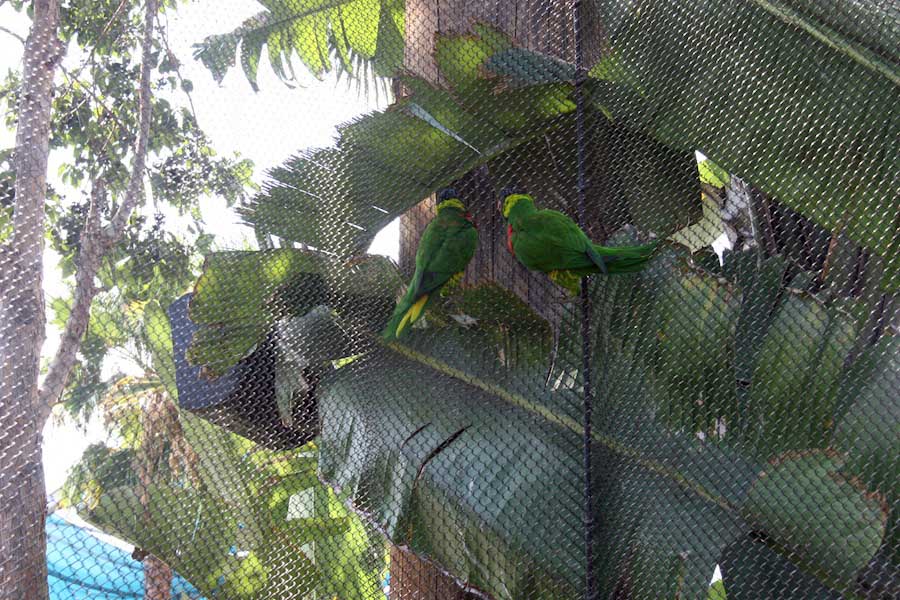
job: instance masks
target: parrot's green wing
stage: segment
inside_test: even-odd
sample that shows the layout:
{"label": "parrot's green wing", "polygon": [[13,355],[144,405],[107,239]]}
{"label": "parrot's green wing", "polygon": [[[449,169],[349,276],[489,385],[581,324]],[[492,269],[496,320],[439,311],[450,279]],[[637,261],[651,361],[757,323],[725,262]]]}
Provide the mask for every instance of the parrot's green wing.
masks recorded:
{"label": "parrot's green wing", "polygon": [[547,273],[562,270],[588,269],[595,265],[588,254],[590,241],[573,220],[559,211],[547,210],[540,210],[519,220],[516,224],[514,243],[515,255],[526,268]]}
{"label": "parrot's green wing", "polygon": [[649,259],[656,247],[657,243],[639,246],[608,247],[593,243],[571,218],[560,212],[551,210],[540,210],[517,221],[514,242],[514,254],[527,268],[551,274],[553,279],[568,289],[573,289],[571,277],[581,277],[594,273],[615,274],[639,271]]}
{"label": "parrot's green wing", "polygon": [[477,231],[469,222],[448,225],[447,227],[435,227],[430,233],[434,234],[427,239],[424,235],[419,248],[426,247],[422,260],[421,278],[418,283],[417,296],[426,294],[436,291],[455,275],[464,271],[474,254],[477,243]]}
{"label": "parrot's green wing", "polygon": [[416,270],[406,294],[398,303],[394,313],[384,332],[385,338],[399,337],[407,327],[419,318],[438,290],[456,275],[464,271],[475,252],[477,245],[477,231],[472,224],[461,216],[439,214],[426,228],[420,241],[416,256]]}

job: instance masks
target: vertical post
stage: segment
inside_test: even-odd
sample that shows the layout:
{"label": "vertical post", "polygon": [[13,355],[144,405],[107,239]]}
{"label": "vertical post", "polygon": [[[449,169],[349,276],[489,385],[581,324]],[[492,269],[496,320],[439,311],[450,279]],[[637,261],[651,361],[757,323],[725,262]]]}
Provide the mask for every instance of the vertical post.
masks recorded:
{"label": "vertical post", "polygon": [[[594,530],[592,480],[592,458],[591,453],[593,396],[591,330],[592,308],[589,290],[590,276],[583,278],[581,284],[581,301],[582,311],[581,328],[582,350],[583,402],[583,478],[584,494],[583,517],[584,539],[585,581],[585,600],[596,600],[598,592],[595,577],[593,550],[593,534]],[[585,151],[585,109],[584,86],[587,76],[587,71],[583,63],[584,59],[582,17],[582,0],[573,0],[573,34],[576,74],[575,73],[577,193],[577,220],[580,227],[585,228],[587,208],[586,204]]]}

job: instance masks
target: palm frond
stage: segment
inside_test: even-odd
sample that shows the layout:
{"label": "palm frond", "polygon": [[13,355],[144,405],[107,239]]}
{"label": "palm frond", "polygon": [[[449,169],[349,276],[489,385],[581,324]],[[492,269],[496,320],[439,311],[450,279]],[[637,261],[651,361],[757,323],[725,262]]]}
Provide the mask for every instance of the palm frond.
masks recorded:
{"label": "palm frond", "polygon": [[235,66],[239,55],[242,70],[254,90],[258,90],[257,74],[264,47],[271,67],[281,81],[290,86],[299,85],[295,64],[297,58],[309,74],[320,79],[332,70],[357,82],[358,90],[367,94],[370,87],[386,89],[385,78],[396,72],[402,63],[403,49],[404,6],[402,0],[307,0],[303,2],[289,2],[282,0],[264,2],[266,9],[249,18],[240,26],[229,32],[209,36],[194,46],[194,57],[208,68],[216,81],[221,82],[228,71]]}

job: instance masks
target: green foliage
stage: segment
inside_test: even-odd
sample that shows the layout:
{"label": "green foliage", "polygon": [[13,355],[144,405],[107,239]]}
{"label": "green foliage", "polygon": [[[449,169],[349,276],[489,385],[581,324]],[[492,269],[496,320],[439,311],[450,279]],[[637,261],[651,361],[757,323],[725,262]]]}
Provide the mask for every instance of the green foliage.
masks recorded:
{"label": "green foliage", "polygon": [[[290,316],[302,316],[316,305],[328,305],[346,321],[346,326],[368,329],[387,318],[392,308],[397,281],[396,271],[387,258],[375,256],[367,256],[357,260],[341,261],[321,253],[290,249],[280,249],[258,252],[223,252],[209,256],[202,275],[197,282],[189,310],[191,320],[201,326],[188,351],[188,360],[201,366],[211,376],[221,375],[250,353],[265,337],[278,319]],[[341,358],[345,354],[340,354],[330,359]]]}
{"label": "green foliage", "polygon": [[833,444],[849,457],[843,469],[848,475],[858,477],[870,489],[877,490],[891,498],[900,497],[900,480],[897,476],[897,462],[900,455],[900,415],[896,410],[895,392],[900,386],[900,369],[897,364],[900,359],[900,337],[895,335],[885,337],[865,351],[853,365],[848,377],[842,383],[838,398],[839,405],[845,412],[834,433]]}
{"label": "green foliage", "polygon": [[[633,86],[587,85],[593,101],[616,121],[648,135],[674,151],[701,151],[725,171],[738,173],[751,184],[830,231],[841,230],[856,243],[872,250],[891,261],[883,282],[887,289],[897,288],[897,223],[886,215],[894,214],[891,167],[898,162],[898,123],[894,108],[900,98],[900,65],[874,49],[885,41],[874,33],[885,29],[872,25],[870,33],[854,39],[830,26],[822,8],[806,2],[807,15],[780,7],[784,3],[754,2],[744,10],[731,10],[720,4],[672,6],[664,2],[652,2],[638,12],[617,1],[594,0],[594,10],[611,28],[608,41],[619,69],[634,81]],[[548,65],[544,56],[518,49],[516,61],[505,60],[502,51],[485,63],[493,73],[515,83],[572,81],[572,66]],[[887,17],[873,6],[865,21],[874,24]],[[511,63],[529,64],[527,78]],[[828,119],[806,117],[827,114]],[[850,149],[846,139],[855,140]]]}
{"label": "green foliage", "polygon": [[229,207],[245,199],[249,191],[259,189],[252,181],[253,162],[248,159],[218,157],[208,140],[197,128],[191,114],[183,110],[179,116],[183,135],[173,139],[173,143],[165,158],[154,165],[155,171],[151,177],[151,184],[154,195],[164,197],[183,214],[196,212],[197,198],[212,194],[224,199]]}
{"label": "green foliage", "polygon": [[[732,285],[697,272],[688,272],[677,276],[666,278],[658,291],[655,315],[658,352],[653,359],[659,378],[657,382],[666,399],[660,415],[677,427],[684,426],[691,430],[715,436],[720,418],[736,423],[737,411],[733,378],[729,373],[735,350],[732,342],[740,306],[740,299]],[[685,313],[690,315],[690,323],[685,322]]]}
{"label": "green foliage", "polygon": [[[784,257],[755,252],[726,252],[723,266],[709,253],[690,256],[677,243],[660,252],[644,273],[593,280],[595,513],[602,516],[595,551],[600,584],[610,595],[625,580],[631,596],[663,597],[730,597],[831,597],[854,594],[862,568],[896,542],[886,534],[896,496],[896,422],[889,417],[897,351],[889,330],[871,349],[860,336],[861,301],[823,290],[813,273],[801,272]],[[555,326],[556,360],[548,360],[551,328],[525,306],[491,285],[457,292],[442,302],[402,344],[372,345],[368,333],[380,330],[374,318],[353,332],[355,357],[327,373],[316,394],[322,419],[320,474],[390,537],[496,598],[575,596],[585,574],[581,562],[567,560],[582,544],[580,471],[581,435],[580,315],[577,305]],[[346,257],[362,250],[381,227],[435,190],[484,164],[498,181],[535,173],[525,185],[550,203],[564,204],[573,182],[572,65],[513,47],[508,37],[479,25],[471,36],[439,36],[434,54],[446,87],[437,89],[413,77],[404,81],[411,93],[387,110],[344,126],[336,147],[299,156],[272,172],[273,180],[243,213],[260,231]],[[595,107],[589,112],[592,180],[613,179],[612,188],[627,191],[609,207],[609,227],[630,223],[700,251],[723,229],[718,206],[699,203],[699,182],[719,189],[731,183],[729,172],[751,173],[753,183],[826,228],[847,227],[854,242],[884,255],[883,223],[837,187],[837,137],[828,134],[822,155],[796,147],[815,125],[783,119],[819,101],[831,111],[838,95],[831,81],[779,64],[808,85],[802,88],[767,71],[758,105],[734,100],[740,83],[731,81],[710,100],[722,110],[683,114],[719,84],[707,34],[690,37],[704,69],[688,69],[698,79],[689,90],[669,75],[685,59],[667,18],[638,23],[644,12],[621,15],[611,53],[595,66],[586,85]],[[209,267],[210,278],[222,277],[204,301],[207,312],[236,330],[251,322],[255,330],[240,341],[246,349],[313,307],[270,282],[232,294],[240,285],[239,269]],[[736,15],[743,42],[758,45],[797,35],[756,6]],[[854,149],[854,165],[880,165],[854,177],[853,190],[883,200],[883,179],[874,178],[888,149],[875,128],[863,133],[878,150]],[[848,77],[863,90],[883,85],[849,54],[828,54],[823,71]],[[238,298],[276,298],[282,312],[243,310]],[[860,107],[844,106],[846,135],[858,135]],[[280,336],[280,347],[308,353],[309,337]],[[879,124],[890,115],[882,97],[868,102]],[[732,132],[750,130],[777,144],[751,144]],[[259,273],[271,256],[261,252],[241,267]],[[323,293],[314,302],[351,320],[354,309],[337,310]],[[819,176],[807,199],[798,197],[796,184]],[[723,567],[725,584],[708,587],[716,563]],[[212,346],[211,329],[195,338],[195,347]],[[645,37],[660,55],[637,55]],[[610,238],[613,243],[638,241],[625,231]],[[695,147],[716,158],[696,165]],[[236,351],[217,365],[232,366],[243,354]],[[725,61],[738,60],[730,37]],[[716,32],[728,25],[717,16],[710,23]],[[335,358],[349,349],[322,348]],[[804,61],[812,45],[799,41]],[[196,351],[196,363],[212,360]]]}
{"label": "green foliage", "polygon": [[753,600],[762,598],[796,598],[802,600],[836,600],[846,597],[839,592],[830,589],[810,575],[796,568],[796,565],[761,540],[747,535],[727,548],[721,559],[721,566],[728,600]]}
{"label": "green foliage", "polygon": [[758,448],[762,458],[779,454],[783,451],[825,447],[833,429],[837,390],[844,363],[856,339],[854,323],[835,306],[828,307],[806,294],[788,292],[777,309],[765,339],[760,348],[750,390],[750,409],[743,415],[747,420],[760,425]]}
{"label": "green foliage", "polygon": [[[149,348],[158,341],[154,331],[144,331],[148,310],[161,304],[169,305],[196,277],[197,259],[189,245],[163,228],[163,220],[158,218],[150,229],[144,227],[142,218],[138,217],[128,226],[123,240],[109,251],[102,263],[97,278],[102,285],[93,300],[88,330],[80,348],[79,359],[72,371],[64,396],[64,407],[75,418],[88,418],[92,409],[120,378],[118,372],[106,378],[102,377],[104,361],[112,354],[148,371],[152,371]],[[63,218],[50,233],[58,249],[70,251],[62,258],[62,264],[74,270],[80,228],[78,223]],[[70,301],[65,298],[54,298],[49,305],[53,315],[52,323],[62,331],[69,316]],[[63,234],[68,222],[73,227]]]}
{"label": "green foliage", "polygon": [[[342,499],[317,481],[317,449],[311,445],[287,452],[268,451],[184,412],[178,416],[185,440],[196,452],[196,478],[177,476],[167,470],[159,473],[142,504],[133,463],[134,450],[111,450],[103,446],[85,456],[66,484],[67,498],[79,503],[83,516],[92,523],[160,557],[211,598],[241,598],[278,597],[316,592],[346,598],[377,599],[386,558],[382,539],[343,506]],[[163,385],[175,393],[170,325],[162,308],[153,301],[144,310],[144,334],[148,337],[153,367]]]}
{"label": "green foliage", "polygon": [[[460,364],[430,363],[431,356],[399,350],[380,350],[335,372],[320,399],[323,418],[321,475],[333,485],[349,490],[356,506],[381,526],[395,544],[406,544],[436,560],[455,575],[499,597],[522,597],[539,592],[535,581],[543,581],[559,597],[575,591],[579,580],[578,564],[566,560],[565,552],[546,552],[549,538],[566,548],[578,538],[578,528],[566,520],[568,501],[577,499],[579,482],[567,475],[577,470],[577,456],[566,451],[577,433],[562,428],[504,400],[498,382],[496,392],[468,386],[461,378],[447,377],[443,371],[458,369]],[[485,371],[499,359],[488,351],[470,355]],[[453,356],[462,359],[464,347],[456,343]],[[445,335],[440,341],[445,348],[451,344]],[[492,451],[501,443],[505,452]],[[468,370],[466,379],[475,380]],[[430,400],[422,402],[423,392]]]}
{"label": "green foliage", "polygon": [[[139,331],[143,304],[152,300],[167,305],[191,285],[197,275],[197,250],[209,246],[209,236],[200,218],[198,200],[207,195],[217,195],[231,205],[244,200],[251,184],[252,162],[238,157],[218,157],[190,110],[175,104],[185,86],[178,73],[178,60],[168,49],[165,29],[154,31],[152,76],[150,86],[152,107],[147,162],[148,188],[158,207],[146,209],[141,201],[133,212],[121,240],[102,256],[89,328],[65,392],[66,407],[74,416],[86,416],[117,378],[101,378],[102,366],[112,350],[141,366],[147,366],[146,341],[132,332]],[[62,5],[60,35],[85,49],[80,66],[64,69],[53,95],[50,145],[53,153],[63,159],[58,175],[65,186],[65,195],[49,190],[46,206],[48,245],[59,257],[63,280],[72,290],[89,203],[88,193],[102,181],[106,195],[96,197],[102,225],[124,199],[138,130],[135,114],[139,112],[140,41],[143,27],[143,5],[133,2],[76,0]],[[0,217],[0,240],[7,235],[14,173],[5,151],[0,157]],[[14,127],[21,82],[19,74],[11,72],[0,85],[0,100],[6,105],[5,122]],[[54,324],[63,329],[68,313],[69,298],[53,300]],[[164,220],[158,202],[176,208],[176,228]],[[161,2],[161,12],[175,7],[175,2]]]}
{"label": "green foliage", "polygon": [[[118,204],[129,180],[133,149],[136,140],[139,106],[140,38],[143,25],[143,5],[115,0],[95,2],[78,0],[61,7],[61,34],[64,39],[76,38],[80,46],[89,49],[81,65],[62,72],[62,81],[54,87],[51,128],[50,149],[64,158],[57,175],[69,189],[70,197],[49,196],[47,209],[52,248],[61,255],[64,276],[71,275],[87,208],[87,198],[78,198],[73,189],[90,186],[101,179],[109,196],[99,210],[107,218]],[[150,85],[152,110],[149,136],[148,173],[152,196],[175,207],[180,215],[190,215],[195,232],[204,233],[197,204],[201,197],[212,194],[225,199],[230,205],[243,200],[253,185],[251,181],[253,163],[243,158],[218,156],[197,124],[195,114],[167,99],[183,95],[184,82],[177,73],[178,59],[167,49],[166,33],[162,29],[152,39],[155,62]],[[9,109],[4,116],[7,127],[14,127],[21,80],[17,73],[10,73],[0,86],[0,97]],[[170,245],[139,257],[142,268],[151,269],[157,262],[165,269],[166,261],[184,254]],[[139,204],[126,239],[146,235],[144,222],[160,215],[143,213]],[[134,245],[111,261],[113,266],[135,252]],[[150,236],[159,239],[165,235],[157,223]],[[175,2],[161,2],[161,11],[174,6]],[[8,181],[11,172],[0,178]]]}
{"label": "green foliage", "polygon": [[[273,71],[285,84],[292,85],[298,80],[294,68],[294,54],[311,74],[319,78],[336,67],[339,73],[353,74],[357,71],[371,68],[375,77],[393,76],[403,64],[405,8],[403,0],[305,0],[301,2],[270,0],[262,3],[265,8],[231,32],[209,36],[195,46],[194,56],[208,68],[216,81],[221,82],[239,54],[241,67],[253,89],[258,91],[257,74],[264,46]],[[332,57],[338,63],[332,66]]]}
{"label": "green foliage", "polygon": [[[269,335],[298,363],[361,355],[328,373],[317,398],[324,418],[320,472],[344,494],[316,484],[314,458],[306,454],[270,456],[247,442],[187,416],[186,435],[212,451],[200,459],[204,488],[155,490],[159,522],[193,522],[192,506],[213,506],[198,530],[216,537],[208,548],[195,547],[177,568],[191,573],[208,593],[236,597],[284,593],[271,578],[284,538],[346,561],[312,561],[295,552],[291,568],[325,595],[375,597],[384,554],[374,535],[342,505],[350,500],[396,543],[404,543],[497,598],[574,596],[585,573],[565,558],[581,546],[580,466],[579,375],[558,365],[580,364],[577,309],[561,324],[558,364],[546,363],[551,327],[502,291],[487,286],[452,295],[405,344],[373,348],[367,337],[386,316],[398,284],[396,274],[376,258],[353,264],[332,258],[360,253],[382,226],[435,190],[483,164],[500,180],[527,169],[540,180],[523,182],[552,204],[567,200],[573,178],[572,65],[518,48],[496,31],[478,26],[475,35],[439,37],[435,55],[446,90],[407,77],[410,94],[387,111],[344,126],[337,146],[288,160],[243,214],[261,231],[323,252],[292,250],[212,255],[198,284],[190,315],[201,327],[190,356],[214,375],[226,371]],[[891,412],[898,350],[889,332],[860,354],[854,304],[785,287],[787,260],[738,252],[706,270],[672,249],[641,275],[599,280],[593,286],[597,429],[594,433],[601,583],[609,590],[626,579],[634,596],[724,598],[725,584],[706,589],[715,564],[722,564],[729,598],[790,597],[827,598],[851,593],[859,572],[885,544],[887,508],[896,504],[897,423]],[[700,163],[699,181],[722,189],[735,171],[789,207],[889,259],[896,236],[889,206],[896,92],[895,69],[871,54],[885,55],[878,28],[838,34],[815,6],[793,17],[775,3],[756,2],[735,11],[654,3],[611,19],[611,52],[589,71],[590,112],[592,171],[623,192],[608,209],[612,226],[628,222],[699,250],[723,229],[718,207],[699,200],[693,150],[699,148],[715,160]],[[253,87],[264,46],[279,78],[292,82],[294,52],[313,75],[354,67],[354,56],[374,60],[378,74],[393,73],[402,58],[402,4],[367,0],[347,2],[272,3],[240,28],[198,44],[197,55],[220,81],[237,56]],[[206,182],[176,168],[209,157],[201,141],[170,144],[154,189],[199,189]],[[168,558],[182,548],[135,525],[121,534]],[[159,104],[160,140],[192,124],[186,115]],[[286,524],[288,498],[313,489],[315,512]],[[171,362],[156,360],[165,343],[152,347],[155,370],[171,389]],[[144,311],[148,331],[161,331],[165,315],[151,303]],[[123,525],[127,514],[101,502],[97,518]],[[110,87],[126,81],[134,66],[109,66]],[[104,158],[109,180],[122,181],[115,155]],[[230,541],[249,552],[243,559],[225,557]],[[254,516],[237,535],[235,513]],[[144,273],[137,281],[182,280]],[[825,111],[834,117],[826,123],[807,117]],[[81,144],[63,127],[59,139]],[[594,2],[601,12],[615,12],[610,3]],[[889,262],[885,282],[896,287]]]}
{"label": "green foliage", "polygon": [[[253,163],[243,159],[217,157],[190,110],[177,107],[161,96],[181,90],[172,72],[177,69],[177,58],[163,48],[168,44],[162,29],[153,38],[153,51],[158,59],[151,84],[152,113],[147,171],[154,199],[173,205],[179,214],[192,220],[192,235],[174,235],[158,211],[150,212],[138,204],[121,240],[102,259],[89,328],[65,392],[66,407],[72,415],[85,416],[119,376],[106,380],[101,377],[103,363],[111,350],[123,351],[131,361],[147,365],[146,356],[142,356],[144,342],[130,333],[139,330],[141,305],[152,299],[167,305],[196,279],[196,248],[208,237],[199,218],[198,199],[213,193],[232,204],[243,200],[250,184]],[[139,47],[143,24],[143,6],[134,2],[76,0],[62,5],[60,34],[64,40],[74,40],[86,50],[83,64],[64,72],[53,93],[50,149],[64,158],[58,174],[66,188],[64,196],[49,190],[46,208],[49,246],[59,255],[61,274],[69,286],[77,266],[89,200],[76,190],[102,180],[107,194],[97,207],[104,221],[121,202],[129,177],[137,126],[134,116],[138,111]],[[8,234],[14,176],[7,151],[0,155],[0,240]],[[22,79],[12,71],[0,85],[0,98],[6,105],[5,120],[8,127],[16,126],[16,110]],[[68,298],[53,300],[54,323],[62,329],[68,316]],[[174,2],[161,2],[161,10],[174,7]]]}
{"label": "green foliage", "polygon": [[176,384],[172,337],[168,318],[159,302],[151,301],[145,307],[144,311],[143,330],[142,334],[146,341],[151,359],[151,365],[164,390],[172,400],[177,401],[178,397],[178,392]]}
{"label": "green foliage", "polygon": [[[709,192],[705,190],[701,195],[702,217],[699,221],[677,231],[667,238],[686,247],[693,252],[698,252],[711,246],[722,234],[726,227],[722,217],[722,208]],[[714,188],[719,195],[724,195],[731,180],[729,173],[708,159],[704,159],[698,163],[699,178],[701,183]]]}
{"label": "green foliage", "polygon": [[[574,156],[574,105],[569,84],[551,83],[511,89],[501,80],[484,78],[485,59],[498,49],[510,47],[511,42],[501,33],[481,25],[478,36],[438,36],[435,51],[437,65],[449,89],[438,88],[410,76],[403,83],[412,92],[384,112],[372,114],[340,128],[337,147],[297,155],[270,173],[272,179],[242,212],[247,220],[262,232],[344,256],[362,252],[381,228],[428,195],[481,165],[489,165],[498,181],[520,180],[546,204],[560,207],[572,192]],[[648,137],[609,123],[599,112],[592,113],[592,143],[614,145],[591,170],[604,175],[593,178],[625,191],[627,214],[619,198],[609,207],[610,224],[622,224],[628,215],[641,227],[666,235],[692,223],[700,217],[699,186],[693,154],[672,151]],[[603,197],[601,188],[590,188],[589,195]],[[639,171],[625,156],[643,166]],[[512,168],[527,163],[530,169]],[[541,174],[531,180],[528,173]]]}
{"label": "green foliage", "polygon": [[[871,455],[866,445],[842,455],[826,454],[830,432],[860,426],[856,411],[833,423],[820,423],[818,408],[811,416],[782,414],[778,432],[771,431],[771,415],[804,395],[779,388],[768,391],[765,418],[747,417],[738,410],[734,364],[751,357],[751,377],[766,385],[761,369],[790,324],[774,315],[760,337],[738,337],[744,321],[772,301],[757,288],[771,266],[763,264],[754,276],[729,270],[731,282],[683,264],[679,255],[663,253],[645,274],[600,280],[594,287],[598,421],[595,437],[598,469],[609,478],[597,482],[598,514],[604,514],[601,580],[611,586],[627,573],[632,589],[655,597],[696,596],[704,593],[717,561],[754,562],[759,552],[795,571],[808,590],[852,589],[855,576],[885,541],[888,502],[854,473]],[[521,572],[539,571],[561,586],[576,589],[582,574],[529,540],[556,539],[556,547],[577,547],[581,524],[561,524],[554,515],[577,513],[579,493],[566,487],[576,483],[561,474],[577,469],[579,422],[568,411],[578,403],[579,387],[561,371],[551,377],[552,387],[542,385],[548,366],[505,357],[478,321],[468,329],[436,323],[427,331],[413,330],[408,343],[375,351],[335,372],[321,384],[319,399],[325,425],[322,434],[322,474],[334,484],[352,491],[356,504],[398,542],[431,557],[460,577],[502,598],[538,592]],[[849,370],[820,366],[821,380],[807,380],[805,391],[812,402],[826,403],[836,389],[851,390],[873,374],[874,362]],[[847,333],[837,326],[838,320],[812,329],[819,359],[841,364]],[[561,361],[579,347],[577,311],[561,330]],[[513,346],[528,346],[527,330],[511,319],[502,326]],[[807,457],[764,454],[775,448],[822,448]],[[771,541],[764,551],[748,539],[753,531]],[[892,388],[877,379],[870,388],[880,395]],[[763,468],[755,454],[772,457],[774,467]],[[735,580],[735,597],[742,597],[743,579]],[[514,519],[502,507],[517,506]],[[461,536],[448,536],[448,522]],[[681,390],[673,384],[688,377]],[[823,314],[837,314],[827,304]],[[809,296],[800,302],[820,304]],[[554,514],[540,512],[549,504]],[[668,272],[664,285],[655,283]]]}
{"label": "green foliage", "polygon": [[[254,448],[248,459],[246,441],[189,416],[184,422],[192,437],[202,439],[202,448],[213,455],[201,458],[202,485],[198,488],[181,484],[155,483],[150,487],[146,511],[132,485],[105,486],[83,516],[92,523],[159,556],[211,598],[245,598],[274,597],[318,591],[346,598],[376,599],[385,556],[380,537],[344,508],[340,498],[317,482],[315,448],[281,453]],[[301,510],[311,511],[309,516],[288,514],[289,499],[295,495],[305,500]],[[120,465],[110,465],[118,473],[131,473]]]}
{"label": "green foliage", "polygon": [[881,545],[889,512],[881,497],[871,493],[856,482],[840,475],[841,457],[822,452],[785,454],[772,460],[749,492],[744,508],[751,519],[765,523],[771,544],[799,564],[807,566],[826,581],[844,582],[853,580],[854,575],[867,564]]}
{"label": "green foliage", "polygon": [[719,580],[714,583],[710,588],[708,593],[707,600],[727,600],[727,595],[723,580]]}
{"label": "green foliage", "polygon": [[[663,251],[643,274],[600,279],[593,285],[597,388],[595,454],[605,476],[598,483],[597,513],[605,515],[600,580],[611,586],[626,573],[634,589],[659,597],[703,595],[715,565],[745,551],[751,565],[759,551],[799,572],[810,589],[850,589],[854,576],[884,542],[887,513],[875,490],[888,471],[862,472],[874,450],[856,446],[854,431],[876,415],[849,404],[861,382],[876,375],[883,348],[849,370],[843,366],[856,334],[845,314],[847,302],[825,302],[805,292],[786,291],[780,303],[775,301],[785,264],[777,257],[759,264],[751,253],[731,253],[718,274],[691,266],[677,249]],[[323,421],[321,473],[395,541],[433,558],[457,576],[502,598],[533,594],[559,598],[562,590],[576,590],[584,574],[538,540],[555,539],[558,547],[578,547],[582,526],[559,519],[579,511],[577,484],[570,476],[580,461],[579,383],[567,370],[546,364],[550,330],[524,305],[487,286],[459,291],[436,306],[425,329],[414,328],[406,343],[373,348],[320,381],[318,400]],[[847,453],[818,464],[780,455],[786,449],[827,448],[833,432],[841,432]],[[580,346],[577,310],[560,329],[560,365],[572,364]],[[802,334],[814,372],[787,365],[777,358],[790,340]],[[234,281],[229,277],[215,284],[219,290],[204,308],[209,314],[242,316],[227,299]],[[797,513],[785,512],[778,504],[788,486],[795,486]],[[296,319],[304,305],[295,302],[267,319]],[[746,541],[752,532],[766,534],[771,550]],[[311,343],[286,334],[280,342],[286,349]],[[784,411],[799,399],[809,404],[799,415]],[[243,258],[258,272],[266,253]],[[738,411],[739,400],[750,398],[757,413]],[[872,399],[891,388],[875,380]],[[236,276],[236,269],[213,268],[209,273]],[[751,383],[748,395],[739,393],[744,376]],[[263,288],[262,298],[273,298],[275,287]],[[773,471],[762,466],[768,457],[776,461]],[[734,594],[740,599],[743,584],[737,579]],[[814,518],[827,520],[801,531]],[[554,585],[537,586],[542,577]],[[613,242],[634,242],[617,235]]]}
{"label": "green foliage", "polygon": [[612,127],[616,140],[609,151],[613,154],[611,170],[622,174],[616,188],[622,191],[620,200],[627,203],[630,222],[643,231],[652,231],[663,237],[694,223],[700,218],[701,208],[697,200],[699,193],[696,162],[691,152],[671,148],[652,139],[621,128]]}
{"label": "green foliage", "polygon": [[706,183],[717,188],[723,188],[727,187],[731,179],[731,177],[729,173],[708,159],[704,159],[698,163],[698,167],[700,175],[701,182]]}
{"label": "green foliage", "polygon": [[[263,590],[268,581],[266,572],[256,551],[248,550],[248,556],[241,558],[228,552],[240,530],[238,517],[230,513],[226,506],[209,494],[180,489],[175,486],[156,485],[150,490],[147,511],[142,506],[137,493],[130,487],[118,488],[105,494],[97,508],[88,514],[88,519],[100,527],[134,543],[158,556],[165,557],[172,567],[191,581],[210,597],[249,598]],[[292,567],[303,573],[304,561],[299,557],[294,557]]]}
{"label": "green foliage", "polygon": [[59,503],[61,507],[74,507],[80,510],[90,510],[96,508],[105,493],[120,486],[135,485],[137,480],[133,467],[135,456],[134,449],[112,449],[101,443],[95,443],[86,448],[79,463],[71,470],[60,492]]}

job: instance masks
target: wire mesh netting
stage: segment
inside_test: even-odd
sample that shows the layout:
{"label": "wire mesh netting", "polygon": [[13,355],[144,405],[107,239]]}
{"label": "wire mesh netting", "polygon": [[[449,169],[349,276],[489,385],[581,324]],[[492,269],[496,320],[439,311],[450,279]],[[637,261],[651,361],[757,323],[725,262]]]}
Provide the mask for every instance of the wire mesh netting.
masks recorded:
{"label": "wire mesh netting", "polygon": [[642,0],[283,0],[179,3],[172,0],[0,0],[1,35],[16,49],[0,88],[9,135],[0,142],[0,598],[415,599],[900,599],[900,336],[900,154],[900,7],[877,0]]}

